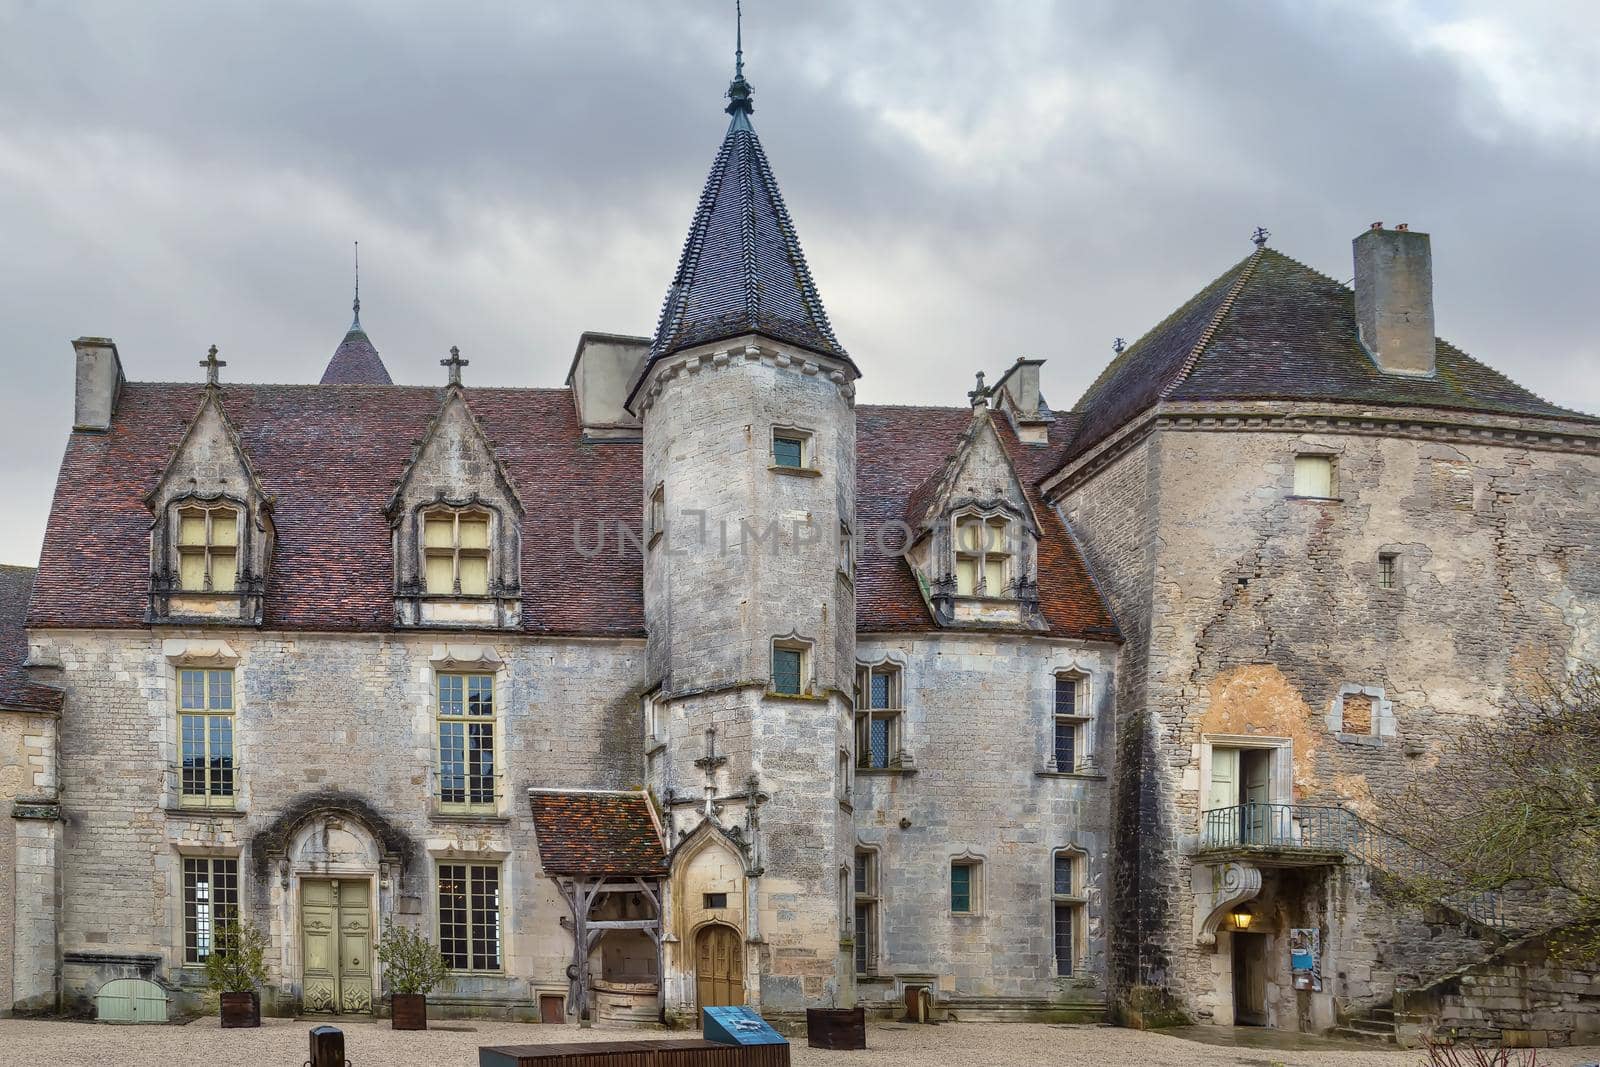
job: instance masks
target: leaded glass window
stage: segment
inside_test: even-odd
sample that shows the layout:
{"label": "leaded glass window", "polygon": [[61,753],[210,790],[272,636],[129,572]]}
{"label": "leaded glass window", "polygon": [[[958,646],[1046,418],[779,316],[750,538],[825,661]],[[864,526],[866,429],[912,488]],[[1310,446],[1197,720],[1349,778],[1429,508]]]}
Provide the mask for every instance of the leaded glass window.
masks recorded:
{"label": "leaded glass window", "polygon": [[438,905],[440,950],[449,969],[460,971],[499,971],[502,967],[502,946],[500,880],[500,866],[488,864],[442,863],[438,869]]}
{"label": "leaded glass window", "polygon": [[233,671],[185,669],[178,672],[179,692],[178,722],[180,753],[180,805],[198,807],[233,807],[235,800],[235,784]]}
{"label": "leaded glass window", "polygon": [[899,733],[902,708],[901,693],[901,671],[896,665],[858,666],[856,686],[857,724],[857,765],[862,768],[883,769],[897,765],[901,746]]}
{"label": "leaded glass window", "polygon": [[235,858],[183,857],[184,960],[186,964],[202,964],[211,953],[216,942],[219,925],[236,920],[239,900],[238,862]]}
{"label": "leaded glass window", "polygon": [[772,651],[772,687],[774,692],[787,695],[800,695],[803,691],[803,671],[806,651],[800,646],[775,644]]}
{"label": "leaded glass window", "polygon": [[494,676],[490,674],[441,674],[438,678],[438,717],[439,801],[446,810],[494,810],[497,802],[494,691]]}
{"label": "leaded glass window", "polygon": [[1086,901],[1083,887],[1085,856],[1080,852],[1065,850],[1053,854],[1052,917],[1052,935],[1057,976],[1070,977],[1075,973],[1076,963],[1081,954],[1080,943],[1084,927],[1083,917]]}
{"label": "leaded glass window", "polygon": [[874,973],[878,967],[878,916],[879,910],[877,853],[869,849],[856,849],[853,876],[854,920],[854,962],[857,973],[867,974]]}
{"label": "leaded glass window", "polygon": [[1084,733],[1088,718],[1083,712],[1083,692],[1085,680],[1083,675],[1069,672],[1057,674],[1054,679],[1053,714],[1053,730],[1051,764],[1057,771],[1068,772],[1076,770],[1084,755],[1083,748]]}

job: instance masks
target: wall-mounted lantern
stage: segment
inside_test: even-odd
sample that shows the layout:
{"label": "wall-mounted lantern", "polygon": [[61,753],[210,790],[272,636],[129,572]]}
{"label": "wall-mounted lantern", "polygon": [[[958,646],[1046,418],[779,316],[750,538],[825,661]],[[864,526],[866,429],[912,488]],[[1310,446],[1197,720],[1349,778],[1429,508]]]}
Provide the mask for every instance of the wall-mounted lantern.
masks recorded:
{"label": "wall-mounted lantern", "polygon": [[1234,929],[1242,932],[1249,930],[1255,917],[1253,912],[1248,905],[1242,904],[1230,913],[1231,918]]}

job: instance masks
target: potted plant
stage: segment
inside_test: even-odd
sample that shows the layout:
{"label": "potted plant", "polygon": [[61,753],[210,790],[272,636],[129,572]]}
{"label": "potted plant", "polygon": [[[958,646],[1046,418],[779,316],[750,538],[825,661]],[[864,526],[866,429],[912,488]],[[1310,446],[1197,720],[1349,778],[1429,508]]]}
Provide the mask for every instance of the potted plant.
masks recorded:
{"label": "potted plant", "polygon": [[409,927],[395,926],[392,920],[386,920],[384,932],[377,949],[391,996],[391,1027],[396,1030],[427,1030],[426,995],[446,977],[446,965],[440,952],[432,943]]}
{"label": "potted plant", "polygon": [[221,1026],[227,1028],[260,1027],[260,1002],[258,990],[267,980],[264,958],[268,937],[260,928],[239,919],[236,913],[230,913],[218,919],[212,951],[205,959],[204,972],[208,988],[219,995]]}

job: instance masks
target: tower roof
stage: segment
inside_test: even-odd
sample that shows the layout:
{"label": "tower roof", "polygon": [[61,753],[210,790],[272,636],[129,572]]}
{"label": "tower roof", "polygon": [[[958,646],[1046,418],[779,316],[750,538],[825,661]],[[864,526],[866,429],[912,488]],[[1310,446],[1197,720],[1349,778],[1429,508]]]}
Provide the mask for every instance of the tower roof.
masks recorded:
{"label": "tower roof", "polygon": [[351,326],[330,360],[320,380],[320,384],[367,384],[390,385],[392,380],[377,351],[372,344],[360,322],[359,316],[361,304],[359,296],[359,264],[357,258],[355,294],[352,306],[353,318]]}
{"label": "tower roof", "polygon": [[749,118],[753,110],[750,87],[740,69],[728,90],[730,123],[710,170],[662,310],[649,357],[650,363],[681,349],[754,332],[849,362],[849,357],[834,335],[770,165]]}
{"label": "tower roof", "polygon": [[320,380],[321,384],[366,384],[391,385],[392,380],[376,349],[357,320],[349,330],[335,351]]}

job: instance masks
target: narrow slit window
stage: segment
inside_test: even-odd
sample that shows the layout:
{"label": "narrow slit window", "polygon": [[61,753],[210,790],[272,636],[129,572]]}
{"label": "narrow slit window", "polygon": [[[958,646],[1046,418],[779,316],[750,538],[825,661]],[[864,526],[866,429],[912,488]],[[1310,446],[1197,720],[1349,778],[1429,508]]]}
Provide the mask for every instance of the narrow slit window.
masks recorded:
{"label": "narrow slit window", "polygon": [[1084,856],[1080,853],[1069,851],[1057,851],[1053,857],[1052,913],[1052,936],[1057,976],[1070,977],[1075,973],[1077,961],[1081,955],[1080,943],[1085,927],[1083,914],[1086,903],[1083,884],[1084,872]]}
{"label": "narrow slit window", "polygon": [[1383,553],[1378,556],[1378,584],[1381,589],[1390,590],[1396,589],[1399,583],[1398,574],[1398,555],[1391,553]]}
{"label": "narrow slit window", "polygon": [[977,889],[976,864],[969,861],[955,861],[950,867],[950,909],[953,913],[962,914],[976,912],[976,893]]}
{"label": "narrow slit window", "polygon": [[855,863],[853,873],[854,935],[855,971],[860,974],[871,974],[878,970],[878,935],[879,909],[877,853],[869,849],[858,849],[855,854]]}

